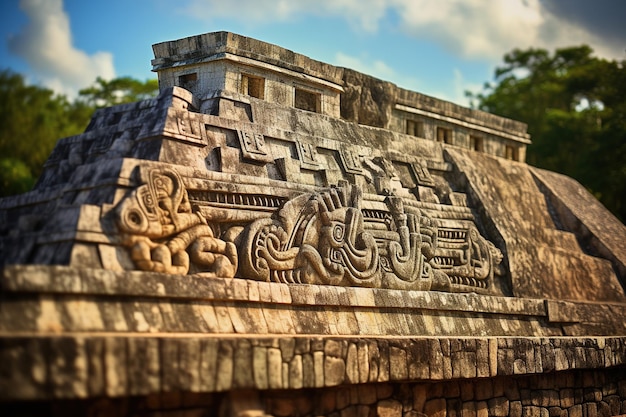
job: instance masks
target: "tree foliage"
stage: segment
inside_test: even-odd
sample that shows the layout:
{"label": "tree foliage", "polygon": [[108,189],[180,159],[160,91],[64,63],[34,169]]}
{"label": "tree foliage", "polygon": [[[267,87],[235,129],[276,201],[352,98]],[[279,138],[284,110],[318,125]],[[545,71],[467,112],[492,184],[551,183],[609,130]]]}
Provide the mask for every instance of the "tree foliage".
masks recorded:
{"label": "tree foliage", "polygon": [[625,61],[619,62],[601,59],[593,56],[593,51],[589,46],[582,46],[558,49],[552,54],[542,49],[514,50],[504,56],[504,64],[495,70],[495,83],[486,83],[482,93],[475,94],[467,92],[473,107],[527,123],[533,144],[528,147],[527,163],[543,168],[563,173],[576,179],[589,189],[601,202],[621,219],[626,219],[626,103],[626,76]]}
{"label": "tree foliage", "polygon": [[39,86],[27,85],[22,75],[4,69],[0,74],[0,171],[0,197],[24,192],[30,189],[41,172],[44,164],[58,139],[82,133],[88,124],[92,114],[96,108],[140,100],[154,96],[158,91],[157,80],[140,81],[127,77],[119,78],[109,81],[98,78],[94,85],[81,91],[78,98],[72,101],[68,100],[66,96],[56,94],[51,90]]}
{"label": "tree foliage", "polygon": [[106,107],[118,104],[134,102],[154,97],[158,94],[158,81],[155,79],[151,79],[144,82],[128,77],[121,77],[108,81],[98,77],[93,86],[80,90],[79,93],[82,101],[93,107]]}
{"label": "tree foliage", "polygon": [[43,164],[51,152],[57,140],[61,137],[77,134],[86,127],[92,110],[81,104],[72,104],[63,96],[56,95],[50,90],[36,86],[27,85],[21,75],[6,71],[1,71],[0,76],[0,153],[2,157],[2,184],[1,195],[7,195],[21,191],[28,184],[32,184],[41,171]]}

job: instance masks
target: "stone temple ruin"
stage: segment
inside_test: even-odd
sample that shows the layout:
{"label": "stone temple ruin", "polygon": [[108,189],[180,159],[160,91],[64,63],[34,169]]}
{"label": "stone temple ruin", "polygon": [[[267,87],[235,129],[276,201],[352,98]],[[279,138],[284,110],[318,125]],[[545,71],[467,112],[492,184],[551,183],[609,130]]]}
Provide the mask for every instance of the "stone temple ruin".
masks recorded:
{"label": "stone temple ruin", "polygon": [[0,409],[3,415],[256,416],[411,417],[424,416],[609,416],[626,414],[626,228],[573,179],[525,165],[525,151],[530,139],[522,123],[432,98],[345,68],[331,66],[274,45],[230,33],[216,32],[154,45],[153,69],[158,74],[161,93],[157,98],[98,110],[84,133],[60,140],[46,163],[43,174],[32,192],[0,200]]}

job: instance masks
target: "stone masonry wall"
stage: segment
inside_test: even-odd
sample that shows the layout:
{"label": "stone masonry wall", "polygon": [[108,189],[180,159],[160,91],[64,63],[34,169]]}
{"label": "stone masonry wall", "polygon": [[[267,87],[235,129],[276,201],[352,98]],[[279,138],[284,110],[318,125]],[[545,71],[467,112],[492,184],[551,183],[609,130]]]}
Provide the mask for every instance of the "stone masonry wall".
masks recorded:
{"label": "stone masonry wall", "polygon": [[485,378],[429,383],[381,383],[318,389],[255,391],[233,391],[227,394],[203,394],[181,391],[122,398],[101,398],[94,400],[72,400],[68,401],[0,404],[0,410],[10,415],[49,415],[78,416],[88,415],[107,416],[188,417],[241,415],[286,417],[291,416],[367,417],[409,417],[432,416],[451,417],[524,416],[549,417],[606,417],[626,414],[626,388],[625,367],[605,371],[584,370],[557,372],[541,375]]}
{"label": "stone masonry wall", "polygon": [[[277,337],[197,336],[182,334],[143,336],[122,333],[118,335],[88,333],[80,335],[33,337],[26,335],[0,339],[0,402],[28,400],[53,400],[151,395],[178,391],[200,393],[252,390],[259,392],[280,390],[325,389],[346,385],[355,386],[384,383],[466,381],[471,382],[483,378],[506,378],[543,375],[547,378],[556,373],[592,370],[610,375],[615,371],[624,375],[626,352],[624,338],[368,338],[316,337]],[[554,382],[557,388],[584,388],[570,383]]]}

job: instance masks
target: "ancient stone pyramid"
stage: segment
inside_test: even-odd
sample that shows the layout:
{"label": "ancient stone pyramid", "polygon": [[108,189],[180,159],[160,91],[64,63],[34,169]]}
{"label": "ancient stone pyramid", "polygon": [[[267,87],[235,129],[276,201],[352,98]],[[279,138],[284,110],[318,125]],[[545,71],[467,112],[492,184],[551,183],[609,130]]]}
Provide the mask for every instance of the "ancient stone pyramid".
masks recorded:
{"label": "ancient stone pyramid", "polygon": [[2,266],[0,309],[0,409],[57,414],[155,415],[173,411],[198,415],[331,415],[335,416],[502,415],[616,415],[626,411],[626,228],[573,179],[524,164],[529,138],[524,124],[419,94],[354,71],[322,63],[277,46],[230,33],[217,32],[154,45],[153,69],[158,73],[161,92],[157,98],[98,110],[83,135],[61,139],[46,163],[44,173],[32,192],[0,200],[0,257]]}

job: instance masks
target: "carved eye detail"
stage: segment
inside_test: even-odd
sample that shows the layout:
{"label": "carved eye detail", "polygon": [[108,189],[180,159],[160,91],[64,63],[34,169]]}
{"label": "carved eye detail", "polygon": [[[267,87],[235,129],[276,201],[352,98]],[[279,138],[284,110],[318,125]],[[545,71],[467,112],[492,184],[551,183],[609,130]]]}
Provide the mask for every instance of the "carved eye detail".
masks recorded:
{"label": "carved eye detail", "polygon": [[128,219],[129,223],[136,225],[140,225],[141,223],[141,218],[138,212],[135,211],[131,211],[128,215]]}
{"label": "carved eye detail", "polygon": [[335,224],[333,227],[332,231],[332,235],[333,239],[337,242],[341,242],[344,240],[345,232],[344,225],[340,224]]}
{"label": "carved eye detail", "polygon": [[137,209],[130,209],[126,211],[124,216],[125,222],[125,226],[131,231],[136,233],[139,232],[143,232],[147,224],[146,219],[142,212]]}

